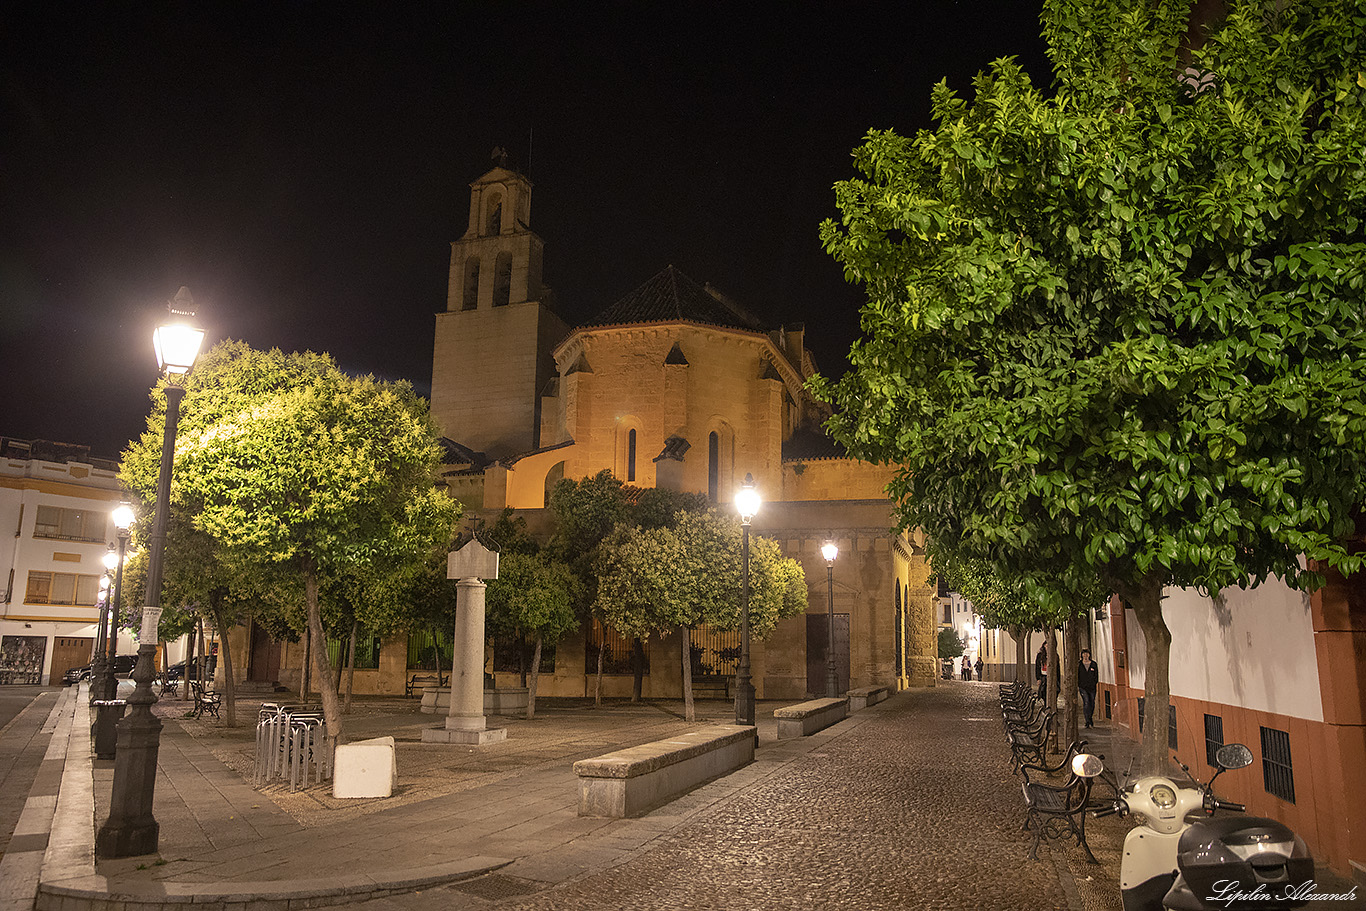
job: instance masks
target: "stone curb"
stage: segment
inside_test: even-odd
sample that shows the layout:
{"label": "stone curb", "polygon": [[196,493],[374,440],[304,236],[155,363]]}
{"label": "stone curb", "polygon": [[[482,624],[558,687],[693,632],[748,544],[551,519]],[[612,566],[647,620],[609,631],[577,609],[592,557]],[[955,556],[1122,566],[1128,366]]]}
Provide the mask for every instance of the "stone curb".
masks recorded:
{"label": "stone curb", "polygon": [[156,909],[183,909],[191,905],[195,911],[288,911],[334,905],[341,901],[356,902],[472,879],[509,865],[509,859],[476,856],[388,876],[359,875],[326,879],[300,879],[276,881],[197,883],[154,883],[122,884],[101,876],[85,877],[40,885],[36,911],[152,911]]}

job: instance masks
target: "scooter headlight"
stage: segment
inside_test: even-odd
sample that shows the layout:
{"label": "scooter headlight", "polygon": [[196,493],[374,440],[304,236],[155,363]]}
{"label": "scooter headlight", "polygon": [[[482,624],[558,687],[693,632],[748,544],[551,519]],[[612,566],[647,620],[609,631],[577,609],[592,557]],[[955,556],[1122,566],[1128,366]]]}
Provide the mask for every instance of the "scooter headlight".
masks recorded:
{"label": "scooter headlight", "polygon": [[1171,788],[1165,785],[1154,785],[1149,792],[1149,796],[1154,805],[1160,809],[1166,810],[1174,808],[1177,801],[1177,797],[1175,791]]}

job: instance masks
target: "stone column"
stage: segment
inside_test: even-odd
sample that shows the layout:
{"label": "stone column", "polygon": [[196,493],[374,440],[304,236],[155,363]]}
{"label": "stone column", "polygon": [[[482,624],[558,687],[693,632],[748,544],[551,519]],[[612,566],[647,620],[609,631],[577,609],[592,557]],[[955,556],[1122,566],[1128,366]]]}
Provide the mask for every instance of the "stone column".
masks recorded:
{"label": "stone column", "polygon": [[507,728],[487,728],[484,712],[485,598],[486,584],[477,578],[463,578],[457,584],[457,614],[454,638],[454,658],[451,679],[451,696],[444,728],[423,730],[423,741],[482,745],[506,740]]}

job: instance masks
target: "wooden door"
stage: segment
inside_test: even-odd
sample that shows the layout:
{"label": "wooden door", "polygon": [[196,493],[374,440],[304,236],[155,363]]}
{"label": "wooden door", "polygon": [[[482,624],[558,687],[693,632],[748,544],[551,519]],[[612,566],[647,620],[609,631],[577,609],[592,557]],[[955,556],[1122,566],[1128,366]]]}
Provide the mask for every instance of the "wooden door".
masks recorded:
{"label": "wooden door", "polygon": [[[826,692],[827,670],[827,657],[826,644],[828,637],[829,619],[826,613],[806,615],[807,627],[807,691],[814,696],[823,697]],[[850,618],[848,614],[835,613],[834,617],[835,643],[834,650],[839,693],[847,692],[850,684]]]}
{"label": "wooden door", "polygon": [[92,662],[94,639],[90,637],[56,637],[54,641],[53,654],[49,679],[49,685],[61,685],[63,676],[67,670],[73,667],[82,667]]}

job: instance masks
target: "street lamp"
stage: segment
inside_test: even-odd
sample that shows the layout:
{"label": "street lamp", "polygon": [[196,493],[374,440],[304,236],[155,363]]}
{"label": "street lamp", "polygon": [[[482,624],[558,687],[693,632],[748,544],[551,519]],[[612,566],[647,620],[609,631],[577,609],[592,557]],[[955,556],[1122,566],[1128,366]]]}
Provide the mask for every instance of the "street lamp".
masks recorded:
{"label": "street lamp", "polygon": [[108,610],[110,603],[109,580],[108,571],[114,569],[113,564],[118,558],[112,544],[103,559],[107,572],[101,576],[99,593],[97,601],[99,615],[95,648],[90,667],[89,703],[93,705],[96,700],[106,698],[101,692],[106,656],[105,642],[108,629]]}
{"label": "street lamp", "polygon": [[129,713],[118,724],[117,747],[109,816],[101,827],[96,840],[97,857],[122,857],[156,853],[160,830],[152,812],[161,724],[150,708],[157,700],[152,690],[160,608],[163,555],[168,522],[169,496],[179,406],[186,389],[181,383],[194,366],[205,332],[193,324],[194,304],[187,288],[182,287],[168,306],[171,318],[154,332],[154,346],[161,374],[165,377],[166,419],[146,583],[146,598],[139,635],[138,659],[133,675],[137,687],[128,699]]}
{"label": "street lamp", "polygon": [[100,662],[100,668],[92,668],[92,703],[97,709],[94,725],[95,752],[98,759],[109,759],[115,757],[117,745],[117,724],[123,713],[123,706],[97,703],[114,701],[117,697],[116,665],[122,570],[134,512],[125,502],[111,512],[111,518],[117,530],[118,551],[106,554],[106,566],[115,572],[112,604],[107,604],[108,610],[102,612],[102,628],[108,632],[101,642],[101,648],[107,651]]}
{"label": "street lamp", "polygon": [[827,562],[828,602],[827,676],[826,698],[838,698],[838,681],[834,648],[835,632],[833,597],[833,567],[838,554],[838,548],[833,540],[823,544],[820,551]]}
{"label": "street lamp", "polygon": [[734,501],[741,518],[743,534],[742,555],[742,598],[740,628],[741,636],[741,651],[737,668],[735,706],[737,725],[755,726],[755,691],[751,681],[749,604],[750,598],[749,559],[749,534],[751,521],[758,511],[761,501],[751,474],[747,473]]}

